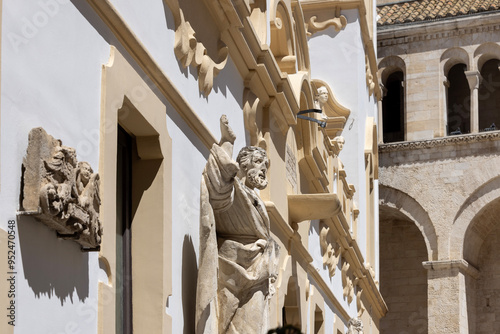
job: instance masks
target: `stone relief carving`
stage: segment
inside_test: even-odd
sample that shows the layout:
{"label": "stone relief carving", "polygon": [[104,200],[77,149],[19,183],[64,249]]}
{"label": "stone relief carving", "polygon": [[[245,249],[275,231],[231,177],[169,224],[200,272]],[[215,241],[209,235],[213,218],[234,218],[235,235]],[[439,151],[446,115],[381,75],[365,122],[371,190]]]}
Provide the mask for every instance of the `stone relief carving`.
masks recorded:
{"label": "stone relief carving", "polygon": [[373,77],[369,62],[368,56],[365,55],[365,60],[366,80],[366,84],[368,88],[369,92],[369,96],[370,95],[374,94],[376,85],[374,81],[374,77]]}
{"label": "stone relief carving", "polygon": [[277,273],[279,247],[270,235],[270,223],[265,205],[254,189],[264,189],[267,185],[267,171],[269,164],[266,152],[261,148],[250,146],[242,148],[235,162],[232,157],[235,135],[229,126],[227,118],[223,115],[220,122],[222,136],[219,144],[213,144],[203,176],[201,186],[200,251],[197,293],[196,320],[196,333],[248,333],[265,334],[267,330],[268,301],[274,290],[274,284]]}
{"label": "stone relief carving", "polygon": [[357,318],[351,318],[348,323],[348,329],[347,334],[363,334],[363,324],[360,318],[359,317]]}
{"label": "stone relief carving", "polygon": [[41,127],[30,130],[27,154],[23,161],[22,213],[30,214],[56,231],[61,238],[73,239],[85,249],[98,250],[101,241],[102,229],[99,219],[99,207],[100,203],[99,190],[99,175],[95,173],[87,162],[78,162],[76,158],[76,152],[73,148],[62,145],[62,142],[49,135]]}
{"label": "stone relief carving", "polygon": [[185,20],[183,12],[179,5],[178,0],[164,0],[172,12],[174,18],[176,30],[175,33],[174,50],[177,58],[184,68],[192,65],[198,68],[198,77],[199,89],[205,96],[209,95],[213,87],[213,83],[214,79],[225,66],[228,58],[228,47],[220,40],[219,45],[218,56],[221,60],[217,63],[208,55],[206,47],[198,41],[195,35],[196,33],[189,22]]}
{"label": "stone relief carving", "polygon": [[320,232],[320,244],[321,250],[323,254],[323,265],[327,266],[329,273],[330,278],[334,276],[341,254],[341,246],[336,242],[330,242],[329,237],[329,233],[330,227],[323,226]]}
{"label": "stone relief carving", "polygon": [[343,295],[345,299],[346,297],[349,305],[352,301],[354,297],[354,285],[352,280],[348,273],[349,267],[350,269],[350,265],[348,262],[344,261],[342,265],[342,275]]}
{"label": "stone relief carving", "polygon": [[290,145],[287,144],[286,147],[285,159],[286,175],[287,179],[290,183],[295,192],[296,191],[298,183],[297,178],[297,161],[296,156]]}
{"label": "stone relief carving", "polygon": [[338,32],[346,27],[347,23],[347,18],[343,15],[339,15],[341,16],[321,22],[317,22],[317,16],[311,16],[309,20],[306,24],[307,36],[311,36],[317,32],[324,30],[331,26],[334,26],[336,32]]}

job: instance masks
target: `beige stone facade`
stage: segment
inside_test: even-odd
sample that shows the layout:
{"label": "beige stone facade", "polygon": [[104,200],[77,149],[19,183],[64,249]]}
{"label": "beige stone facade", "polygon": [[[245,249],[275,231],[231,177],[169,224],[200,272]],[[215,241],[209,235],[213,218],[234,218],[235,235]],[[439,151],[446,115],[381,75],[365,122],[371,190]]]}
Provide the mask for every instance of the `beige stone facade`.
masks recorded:
{"label": "beige stone facade", "polygon": [[[381,333],[491,333],[498,330],[498,275],[500,258],[497,251],[499,246],[498,207],[500,192],[499,174],[500,170],[500,134],[494,127],[484,126],[490,112],[485,106],[490,96],[497,95],[500,83],[495,79],[496,72],[485,72],[486,64],[500,60],[500,14],[487,12],[477,15],[452,16],[446,19],[378,26],[379,79],[384,86],[385,100],[397,96],[391,110],[386,101],[379,141],[384,143],[379,146],[380,170],[380,207],[381,289],[389,309],[387,317],[381,321]],[[464,84],[458,94],[455,86],[459,80],[453,73],[458,67]],[[400,118],[402,127],[398,126],[390,117]],[[397,136],[388,134],[393,128]],[[454,93],[461,97],[453,100]],[[402,73],[394,80],[396,72]]]}

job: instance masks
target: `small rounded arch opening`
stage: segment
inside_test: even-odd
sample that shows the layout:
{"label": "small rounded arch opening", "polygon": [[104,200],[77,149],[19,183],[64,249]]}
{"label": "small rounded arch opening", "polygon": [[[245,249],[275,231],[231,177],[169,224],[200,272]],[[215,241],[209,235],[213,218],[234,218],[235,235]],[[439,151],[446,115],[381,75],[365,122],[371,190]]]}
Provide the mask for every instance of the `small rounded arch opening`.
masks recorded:
{"label": "small rounded arch opening", "polygon": [[485,61],[480,70],[480,74],[482,78],[478,92],[479,127],[480,131],[490,131],[497,130],[500,125],[500,72],[499,68],[500,64],[500,60],[496,59],[492,59]]}
{"label": "small rounded arch opening", "polygon": [[386,143],[404,141],[405,137],[404,96],[404,74],[402,70],[397,70],[388,75],[384,83],[385,91],[385,95],[382,101],[382,113],[383,135],[383,141]]}
{"label": "small rounded arch opening", "polygon": [[467,69],[467,65],[463,63],[457,63],[451,67],[447,73],[447,135],[457,135],[471,132],[471,126],[470,121],[471,117],[470,110],[470,100],[471,98],[469,84],[465,72]]}

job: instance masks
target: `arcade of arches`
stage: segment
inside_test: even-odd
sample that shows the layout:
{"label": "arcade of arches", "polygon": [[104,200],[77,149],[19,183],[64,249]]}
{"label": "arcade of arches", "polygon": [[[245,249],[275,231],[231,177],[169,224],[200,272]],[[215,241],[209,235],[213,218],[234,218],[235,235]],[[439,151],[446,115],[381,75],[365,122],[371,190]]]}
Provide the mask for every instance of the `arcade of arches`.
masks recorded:
{"label": "arcade of arches", "polygon": [[[381,267],[380,288],[389,308],[387,316],[381,321],[381,333],[493,333],[500,323],[500,225],[498,221],[500,214],[500,156],[492,153],[500,148],[500,136],[492,134],[489,138],[481,140],[475,135],[467,136],[468,141],[458,143],[441,139],[418,143],[413,147],[396,144],[380,145],[380,259]],[[446,156],[447,152],[454,152],[455,157]],[[406,162],[402,168],[398,159]]]}

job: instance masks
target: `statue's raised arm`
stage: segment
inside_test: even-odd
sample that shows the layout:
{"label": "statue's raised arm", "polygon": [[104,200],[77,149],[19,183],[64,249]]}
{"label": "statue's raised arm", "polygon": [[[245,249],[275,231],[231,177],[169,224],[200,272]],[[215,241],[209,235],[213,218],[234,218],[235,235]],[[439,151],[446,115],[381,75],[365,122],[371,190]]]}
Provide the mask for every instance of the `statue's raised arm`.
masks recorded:
{"label": "statue's raised arm", "polygon": [[213,145],[203,174],[201,190],[200,252],[197,294],[196,333],[232,333],[265,334],[267,330],[268,299],[272,290],[271,284],[276,276],[278,247],[270,235],[270,224],[265,205],[254,189],[264,189],[267,185],[267,172],[269,165],[266,151],[259,147],[247,146],[240,151],[236,160],[232,159],[233,147],[236,136],[228,124],[227,116],[223,115],[220,120],[221,138],[219,143]]}

